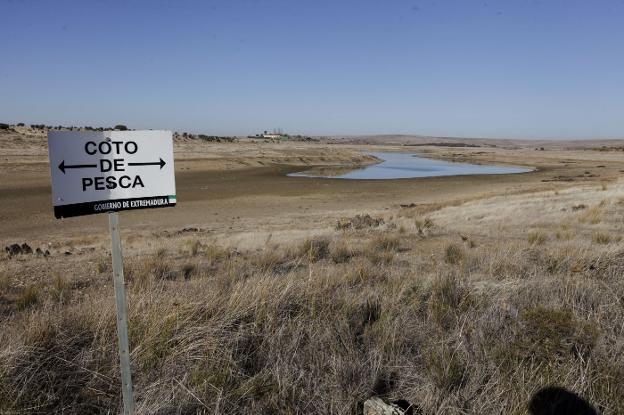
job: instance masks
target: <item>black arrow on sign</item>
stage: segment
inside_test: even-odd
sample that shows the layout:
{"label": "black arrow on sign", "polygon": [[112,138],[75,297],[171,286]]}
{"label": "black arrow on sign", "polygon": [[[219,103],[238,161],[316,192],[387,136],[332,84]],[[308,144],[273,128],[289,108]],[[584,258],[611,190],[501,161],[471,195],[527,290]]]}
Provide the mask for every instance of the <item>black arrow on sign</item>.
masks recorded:
{"label": "black arrow on sign", "polygon": [[161,157],[159,162],[144,162],[128,163],[129,166],[144,166],[155,165],[159,165],[161,170],[165,165],[166,164],[165,162]]}
{"label": "black arrow on sign", "polygon": [[65,165],[64,160],[59,164],[58,168],[65,174],[65,170],[67,169],[71,169],[90,168],[96,168],[98,164],[94,164],[74,165]]}

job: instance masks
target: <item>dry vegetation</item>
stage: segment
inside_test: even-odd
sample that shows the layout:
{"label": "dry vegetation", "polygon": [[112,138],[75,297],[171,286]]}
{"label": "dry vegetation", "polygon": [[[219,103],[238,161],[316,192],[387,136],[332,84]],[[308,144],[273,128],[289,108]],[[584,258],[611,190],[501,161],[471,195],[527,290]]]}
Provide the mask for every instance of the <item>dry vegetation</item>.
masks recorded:
{"label": "dry vegetation", "polygon": [[[307,239],[242,251],[207,237],[177,237],[157,241],[150,252],[126,256],[131,354],[138,409],[141,414],[197,413],[356,414],[365,398],[375,395],[406,399],[427,414],[523,414],[531,395],[546,385],[562,386],[579,394],[606,414],[624,414],[624,245],[621,241],[624,189],[621,183],[610,183],[608,188],[572,188],[557,192],[491,198],[425,212],[409,208],[386,214],[375,226],[344,226]],[[34,285],[21,283],[30,269],[26,260],[4,258],[0,264],[2,325],[0,353],[0,413],[106,413],[119,410],[120,398],[114,308],[108,258],[93,252],[86,263],[89,271],[75,269],[75,275],[56,275],[54,259],[34,258],[49,268],[48,278]]]}

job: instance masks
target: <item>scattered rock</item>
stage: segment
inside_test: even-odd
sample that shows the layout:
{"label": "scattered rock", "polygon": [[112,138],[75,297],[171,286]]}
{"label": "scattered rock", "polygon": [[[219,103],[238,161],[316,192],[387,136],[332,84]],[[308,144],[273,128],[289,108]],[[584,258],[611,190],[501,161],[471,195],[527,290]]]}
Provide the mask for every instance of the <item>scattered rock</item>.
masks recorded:
{"label": "scattered rock", "polygon": [[351,228],[354,229],[360,229],[374,227],[378,227],[384,223],[383,219],[379,218],[374,218],[367,214],[363,215],[357,215],[350,219],[343,221],[338,221],[336,225],[336,230],[343,230]]}
{"label": "scattered rock", "polygon": [[160,235],[167,237],[170,237],[177,236],[189,233],[199,233],[208,232],[209,230],[197,227],[187,227],[180,230],[174,231],[168,231],[166,230],[161,232]]}
{"label": "scattered rock", "polygon": [[578,204],[580,205],[576,205],[572,206],[572,210],[575,211],[577,211],[582,210],[587,208],[588,207],[584,204]]}
{"label": "scattered rock", "polygon": [[21,244],[22,254],[31,254],[33,253],[32,248],[26,243]]}
{"label": "scattered rock", "polygon": [[417,206],[418,205],[414,203],[411,203],[407,204],[400,204],[400,207],[403,208],[413,208]]}
{"label": "scattered rock", "polygon": [[32,249],[27,243],[23,243],[22,245],[16,244],[12,244],[8,246],[5,247],[5,251],[8,253],[9,257],[12,257],[16,255],[27,254],[33,254],[33,250]]}
{"label": "scattered rock", "polygon": [[72,253],[68,251],[65,251],[64,254],[66,256],[72,255]]}
{"label": "scattered rock", "polygon": [[18,244],[12,244],[12,245],[5,247],[5,250],[9,255],[11,257],[22,253],[21,246]]}
{"label": "scattered rock", "polygon": [[[561,176],[556,176],[550,179],[542,179],[542,182],[571,182],[575,181],[574,177],[559,175]],[[594,176],[589,176],[592,177]]]}
{"label": "scattered rock", "polygon": [[186,227],[188,228],[183,228],[183,229],[177,232],[177,234],[192,233],[202,232],[203,231],[201,228],[197,227]]}
{"label": "scattered rock", "polygon": [[364,402],[363,409],[363,415],[415,415],[421,412],[416,407],[416,409],[406,401],[402,400],[394,402],[387,402],[378,397],[373,397]]}

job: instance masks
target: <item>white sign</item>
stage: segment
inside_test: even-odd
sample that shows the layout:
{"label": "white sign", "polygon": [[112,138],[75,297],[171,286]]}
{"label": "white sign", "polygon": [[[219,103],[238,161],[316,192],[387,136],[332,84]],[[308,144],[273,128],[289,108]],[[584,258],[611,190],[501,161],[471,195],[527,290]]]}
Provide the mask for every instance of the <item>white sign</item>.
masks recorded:
{"label": "white sign", "polygon": [[170,131],[126,131],[80,132],[52,131],[48,133],[49,156],[52,184],[52,193],[54,212],[57,218],[144,208],[170,207],[176,204],[172,135]]}

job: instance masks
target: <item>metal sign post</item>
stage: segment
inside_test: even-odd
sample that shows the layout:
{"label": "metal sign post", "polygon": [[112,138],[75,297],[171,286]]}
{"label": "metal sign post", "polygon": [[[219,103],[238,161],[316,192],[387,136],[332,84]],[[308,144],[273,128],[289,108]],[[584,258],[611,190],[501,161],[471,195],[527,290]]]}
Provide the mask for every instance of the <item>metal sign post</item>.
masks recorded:
{"label": "metal sign post", "polygon": [[48,132],[48,143],[54,214],[58,219],[62,218],[103,213],[108,213],[111,238],[113,275],[117,315],[117,323],[124,415],[133,415],[135,411],[130,366],[129,343],[121,244],[117,211],[153,208],[174,207],[177,202],[175,186],[173,147],[171,131],[141,131],[70,132],[62,131]]}
{"label": "metal sign post", "polygon": [[120,237],[118,216],[117,212],[109,212],[109,226],[111,237],[111,246],[113,275],[117,315],[117,330],[119,347],[120,365],[124,411],[124,415],[134,415],[134,403],[130,364],[129,345],[127,322],[127,310],[125,298],[125,286],[123,270],[121,241]]}

